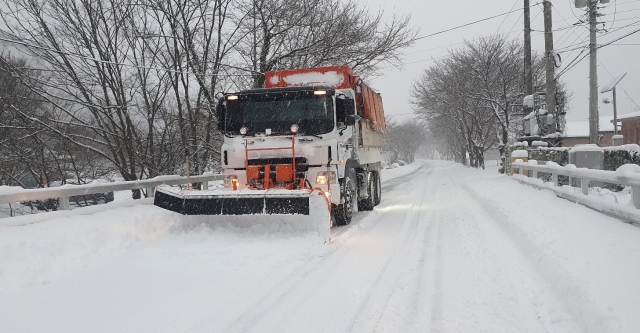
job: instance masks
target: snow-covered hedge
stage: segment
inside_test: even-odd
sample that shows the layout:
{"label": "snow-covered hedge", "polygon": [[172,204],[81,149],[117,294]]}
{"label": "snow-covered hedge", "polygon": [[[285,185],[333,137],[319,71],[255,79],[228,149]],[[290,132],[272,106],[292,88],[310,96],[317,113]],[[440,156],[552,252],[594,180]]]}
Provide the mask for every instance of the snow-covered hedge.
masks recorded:
{"label": "snow-covered hedge", "polygon": [[552,148],[542,147],[538,147],[529,149],[529,159],[539,161],[542,165],[548,161],[552,161],[562,166],[569,164],[569,148],[565,147]]}
{"label": "snow-covered hedge", "polygon": [[626,145],[612,147],[607,147],[603,148],[605,153],[604,160],[604,169],[606,170],[613,171],[617,170],[620,166],[627,164],[633,164],[640,165],[640,147],[636,144],[630,144]]}

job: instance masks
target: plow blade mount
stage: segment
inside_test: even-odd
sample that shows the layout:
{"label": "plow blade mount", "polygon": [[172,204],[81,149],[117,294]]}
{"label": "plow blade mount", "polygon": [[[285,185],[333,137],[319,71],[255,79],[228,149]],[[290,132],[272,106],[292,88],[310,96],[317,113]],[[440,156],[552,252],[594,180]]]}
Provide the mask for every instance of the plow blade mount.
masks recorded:
{"label": "plow blade mount", "polygon": [[[317,231],[323,239],[328,234],[331,223],[330,212],[324,194],[318,191],[300,190],[283,190],[279,189],[265,190],[241,190],[237,191],[221,190],[182,190],[171,187],[159,186],[155,192],[154,205],[187,216],[193,216],[192,220],[219,225],[231,224],[244,228],[254,228],[259,225],[266,226],[271,230],[293,229],[300,231]],[[284,228],[273,225],[287,226]]]}

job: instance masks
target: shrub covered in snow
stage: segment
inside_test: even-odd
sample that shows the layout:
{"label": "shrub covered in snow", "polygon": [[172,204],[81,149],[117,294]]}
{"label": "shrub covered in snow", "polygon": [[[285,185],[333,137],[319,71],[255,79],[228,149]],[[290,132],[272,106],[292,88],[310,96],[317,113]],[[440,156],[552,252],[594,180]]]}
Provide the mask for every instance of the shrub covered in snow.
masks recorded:
{"label": "shrub covered in snow", "polygon": [[541,165],[547,161],[551,161],[563,166],[569,163],[569,149],[565,147],[553,148],[541,147],[537,147],[539,148],[530,149],[529,152],[530,159],[541,161]]}
{"label": "shrub covered in snow", "polygon": [[613,171],[617,170],[620,166],[627,164],[635,164],[640,165],[640,147],[636,144],[629,144],[627,145],[618,146],[612,147],[608,147],[604,148],[605,155],[604,158],[604,169],[607,170]]}

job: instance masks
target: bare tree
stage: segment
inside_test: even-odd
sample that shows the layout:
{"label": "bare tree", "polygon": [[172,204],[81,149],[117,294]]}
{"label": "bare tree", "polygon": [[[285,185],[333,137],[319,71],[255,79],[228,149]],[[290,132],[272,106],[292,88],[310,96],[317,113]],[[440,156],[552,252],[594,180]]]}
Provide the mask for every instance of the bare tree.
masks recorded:
{"label": "bare tree", "polygon": [[[462,49],[449,51],[449,56],[425,71],[419,80],[414,84],[413,95],[413,102],[416,107],[416,113],[428,122],[430,130],[434,135],[438,134],[441,141],[441,149],[463,162],[469,154],[471,165],[477,167],[484,165],[484,152],[495,145],[502,147],[510,140],[520,134],[521,123],[524,115],[521,107],[524,89],[522,75],[524,70],[522,61],[523,49],[519,41],[509,41],[505,36],[495,35],[472,42],[466,42]],[[533,69],[540,74],[545,71],[539,59]],[[539,79],[537,86],[541,86],[543,75],[538,75]]]}
{"label": "bare tree", "polygon": [[[349,0],[154,0],[146,1],[124,0],[0,0],[3,37],[11,40],[20,52],[30,59],[29,70],[22,70],[19,65],[9,63],[5,69],[10,77],[18,78],[25,88],[46,107],[46,112],[18,103],[10,104],[12,115],[48,143],[57,145],[48,155],[75,162],[76,166],[65,166],[65,173],[72,172],[78,180],[96,170],[111,169],[127,181],[184,171],[182,149],[190,151],[193,173],[200,173],[219,165],[221,134],[217,131],[215,111],[217,93],[231,90],[264,85],[264,71],[281,68],[349,64],[361,74],[371,73],[382,63],[399,63],[401,50],[415,38],[416,31],[409,28],[409,17],[396,17],[389,23],[382,22],[382,12],[372,16],[362,7]],[[10,148],[16,152],[25,147],[18,144]],[[100,164],[102,168],[83,168]]]}
{"label": "bare tree", "polygon": [[240,39],[238,35],[239,26],[230,13],[232,0],[220,0],[166,1],[151,1],[146,11],[150,21],[136,26],[137,34],[144,36],[145,43],[154,55],[160,58],[162,66],[171,70],[167,75],[167,80],[171,93],[171,106],[175,108],[181,146],[190,150],[195,173],[200,173],[211,166],[212,159],[219,163],[220,136],[215,127],[216,120],[214,110],[217,102],[215,98],[216,93],[226,89],[233,83],[227,79],[229,75],[235,75],[236,69],[225,62],[235,48]]}
{"label": "bare tree", "polygon": [[[5,34],[16,41],[24,41],[22,50],[41,62],[48,75],[47,80],[40,80],[38,85],[29,85],[31,90],[56,110],[55,117],[41,115],[29,118],[41,127],[77,146],[100,156],[127,181],[175,172],[182,165],[179,152],[186,147],[194,153],[195,171],[199,173],[212,166],[218,158],[219,136],[215,128],[215,92],[219,85],[218,76],[224,58],[232,46],[232,41],[223,36],[229,0],[206,1],[141,2],[126,0],[90,1],[61,0],[55,2],[34,0],[4,0],[5,10],[2,17],[7,27]],[[30,117],[29,110],[15,108],[23,117]],[[65,125],[75,131],[64,131],[52,124]],[[15,70],[16,75],[29,75]]]}
{"label": "bare tree", "polygon": [[381,12],[373,16],[364,8],[349,0],[247,0],[241,7],[245,18],[242,23],[243,32],[247,37],[239,50],[243,59],[254,75],[253,87],[264,87],[264,72],[279,69],[316,67],[327,65],[349,65],[363,75],[372,73],[382,62],[399,63],[401,50],[406,47],[415,39],[417,32],[409,27],[409,17],[394,16],[391,22],[383,23]]}
{"label": "bare tree", "polygon": [[383,150],[389,157],[389,162],[392,163],[402,160],[409,163],[414,162],[416,154],[421,145],[423,145],[427,136],[425,124],[415,120],[407,120],[399,123],[389,119],[386,120],[387,128],[385,135]]}

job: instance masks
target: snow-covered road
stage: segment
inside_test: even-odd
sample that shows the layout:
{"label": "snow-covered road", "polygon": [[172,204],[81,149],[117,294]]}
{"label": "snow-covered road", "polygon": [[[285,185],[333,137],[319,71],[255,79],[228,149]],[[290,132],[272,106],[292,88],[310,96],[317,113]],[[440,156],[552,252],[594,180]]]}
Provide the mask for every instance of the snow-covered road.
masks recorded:
{"label": "snow-covered road", "polygon": [[640,229],[558,198],[548,191],[538,191],[491,171],[472,170],[449,162],[429,161],[409,175],[384,182],[382,204],[372,212],[358,213],[352,226],[332,229],[333,244],[319,244],[313,236],[257,234],[181,223],[180,217],[152,206],[137,206],[54,220],[28,226],[0,228],[0,332],[452,332],[640,332]]}

